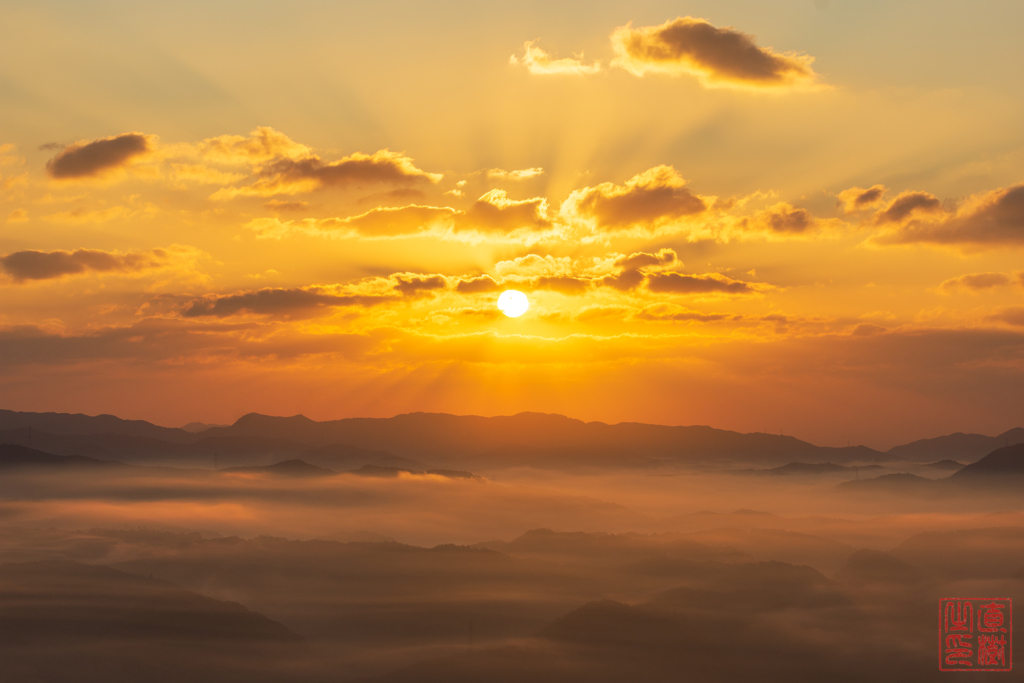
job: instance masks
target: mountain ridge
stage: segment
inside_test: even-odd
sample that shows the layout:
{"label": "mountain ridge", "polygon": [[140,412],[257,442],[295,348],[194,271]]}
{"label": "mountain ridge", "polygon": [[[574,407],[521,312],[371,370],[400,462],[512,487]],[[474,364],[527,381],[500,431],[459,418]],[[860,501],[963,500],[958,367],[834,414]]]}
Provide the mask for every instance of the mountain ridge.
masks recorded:
{"label": "mountain ridge", "polygon": [[781,465],[793,461],[817,463],[869,463],[896,459],[926,462],[950,455],[972,461],[991,451],[965,457],[962,448],[973,454],[986,443],[1002,444],[1018,438],[1024,443],[1024,428],[1014,428],[996,437],[960,433],[912,442],[883,452],[863,446],[836,447],[818,446],[793,437],[759,432],[745,433],[702,425],[676,426],[629,422],[611,424],[595,421],[587,422],[562,415],[532,412],[492,417],[422,412],[406,413],[387,418],[347,418],[317,422],[301,414],[283,417],[248,412],[229,426],[212,426],[195,433],[182,429],[162,427],[140,420],[123,420],[115,416],[56,413],[24,413],[0,409],[0,441],[40,448],[51,452],[139,462],[186,462],[231,465],[265,465],[287,458],[301,458],[313,464],[330,449],[342,449],[354,464],[382,464],[381,459],[424,461],[439,466],[473,469],[480,464],[499,468],[520,466],[558,468],[597,465],[642,467],[709,462],[745,462]]}

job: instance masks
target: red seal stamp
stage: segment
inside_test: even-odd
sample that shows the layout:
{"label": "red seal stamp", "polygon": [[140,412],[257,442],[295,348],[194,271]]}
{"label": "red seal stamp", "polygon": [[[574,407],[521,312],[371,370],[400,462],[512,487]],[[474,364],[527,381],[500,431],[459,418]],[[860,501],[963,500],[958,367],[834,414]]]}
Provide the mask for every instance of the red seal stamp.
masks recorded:
{"label": "red seal stamp", "polygon": [[939,667],[941,671],[1010,671],[1012,667],[1012,600],[1008,598],[942,598],[939,603]]}

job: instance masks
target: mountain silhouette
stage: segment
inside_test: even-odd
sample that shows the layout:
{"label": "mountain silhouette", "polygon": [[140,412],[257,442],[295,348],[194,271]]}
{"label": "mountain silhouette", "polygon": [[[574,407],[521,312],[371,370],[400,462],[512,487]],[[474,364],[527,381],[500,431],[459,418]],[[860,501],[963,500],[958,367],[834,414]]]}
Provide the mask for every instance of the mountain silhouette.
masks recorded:
{"label": "mountain silhouette", "polygon": [[91,639],[111,638],[126,639],[206,639],[296,641],[298,637],[283,625],[251,611],[236,603],[220,601],[188,591],[168,582],[130,574],[107,567],[90,565],[66,560],[48,560],[26,563],[0,565],[0,628],[6,640],[15,639],[24,641],[68,638]]}
{"label": "mountain silhouette", "polygon": [[117,434],[152,438],[174,443],[188,443],[194,440],[195,436],[182,429],[161,427],[142,420],[126,420],[110,415],[88,416],[83,414],[18,412],[7,410],[0,410],[0,431],[23,429],[30,428],[51,434],[63,435]]}
{"label": "mountain silhouette", "polygon": [[235,467],[223,469],[219,471],[230,473],[262,473],[282,476],[297,477],[330,476],[335,475],[334,471],[315,466],[298,459],[293,459],[266,466]]}
{"label": "mountain silhouette", "polygon": [[974,461],[1000,447],[1024,443],[1024,428],[1017,427],[994,437],[977,434],[956,433],[949,435],[920,440],[891,448],[886,454],[897,460],[924,462],[944,459]]}
{"label": "mountain silhouette", "polygon": [[882,469],[881,465],[849,466],[832,463],[815,463],[793,462],[782,466],[773,468],[744,470],[740,473],[784,476],[789,475],[817,475],[826,474],[849,473],[865,470],[873,470]]}
{"label": "mountain silhouette", "polygon": [[948,471],[955,471],[961,469],[966,466],[962,463],[949,459],[946,459],[935,462],[926,464],[925,466],[934,469]]}
{"label": "mountain silhouette", "polygon": [[130,462],[209,467],[214,465],[253,466],[296,457],[314,465],[342,471],[368,465],[425,470],[431,466],[471,470],[525,466],[554,469],[596,466],[643,467],[715,462],[838,464],[906,460],[925,462],[942,458],[973,460],[1006,443],[1024,442],[1024,429],[1016,428],[997,437],[957,434],[900,445],[884,453],[863,446],[821,447],[792,437],[758,432],[743,433],[704,426],[670,426],[636,423],[585,422],[560,415],[525,412],[510,416],[486,417],[428,413],[410,413],[388,418],[351,418],[319,422],[300,415],[279,418],[250,412],[229,426],[187,425],[200,431],[161,427],[141,420],[125,420],[109,415],[89,416],[78,414],[30,413],[1,410],[0,415],[0,443],[18,444],[62,455],[79,455]]}
{"label": "mountain silhouette", "polygon": [[40,468],[49,469],[87,468],[91,469],[119,467],[126,467],[125,463],[107,460],[101,460],[85,456],[72,455],[66,456],[52,454],[21,446],[8,444],[0,444],[0,469],[36,469]]}
{"label": "mountain silhouette", "polygon": [[318,423],[300,415],[283,418],[254,414],[243,416],[231,427],[206,430],[208,436],[251,436],[287,438],[314,446],[344,444],[370,450],[383,450],[400,456],[451,464],[467,458],[479,459],[492,466],[588,464],[597,460],[604,464],[611,460],[633,464],[652,464],[730,459],[773,460],[786,459],[827,460],[830,455],[860,459],[882,455],[863,447],[840,449],[818,447],[792,437],[761,433],[745,434],[703,426],[678,427],[634,423],[606,424],[598,422],[587,423],[559,415],[528,413],[497,417],[462,416],[428,413],[412,413],[389,418],[352,418]]}
{"label": "mountain silhouette", "polygon": [[932,492],[939,483],[935,480],[908,473],[892,473],[873,478],[846,481],[838,484],[837,488],[848,491],[870,492],[881,491],[897,493],[902,492]]}
{"label": "mountain silhouette", "polygon": [[961,481],[983,478],[1018,477],[1024,475],[1024,442],[1014,445],[996,449],[978,461],[968,465],[951,475],[950,480]]}

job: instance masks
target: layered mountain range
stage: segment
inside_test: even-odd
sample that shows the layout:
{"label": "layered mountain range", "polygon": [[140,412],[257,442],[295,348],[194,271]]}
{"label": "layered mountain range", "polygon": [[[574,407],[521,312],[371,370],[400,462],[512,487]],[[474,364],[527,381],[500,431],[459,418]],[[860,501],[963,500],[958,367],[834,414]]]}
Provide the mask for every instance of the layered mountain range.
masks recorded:
{"label": "layered mountain range", "polygon": [[526,466],[559,469],[593,466],[610,467],[648,467],[736,463],[776,466],[794,462],[831,463],[926,462],[944,458],[972,462],[999,447],[1024,443],[1024,429],[1016,428],[994,437],[959,433],[898,446],[884,453],[861,445],[841,448],[819,446],[788,436],[764,433],[742,433],[703,426],[669,426],[635,423],[609,424],[576,420],[560,415],[529,413],[497,417],[462,416],[417,412],[388,418],[355,418],[318,422],[302,416],[276,417],[250,413],[229,426],[181,429],[162,427],[142,420],[124,420],[111,415],[89,416],[77,414],[0,411],[0,443],[22,445],[57,455],[77,455],[142,464],[207,467],[267,465],[296,457],[316,466],[336,470],[373,466],[426,469],[428,465],[473,470]]}

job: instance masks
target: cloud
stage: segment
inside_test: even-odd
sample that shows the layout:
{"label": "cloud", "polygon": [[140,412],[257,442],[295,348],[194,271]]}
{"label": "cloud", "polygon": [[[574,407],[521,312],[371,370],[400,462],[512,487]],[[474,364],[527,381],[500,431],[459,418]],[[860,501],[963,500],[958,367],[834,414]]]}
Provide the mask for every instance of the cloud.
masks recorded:
{"label": "cloud", "polygon": [[299,212],[307,210],[309,206],[308,202],[298,201],[284,201],[275,199],[262,204],[263,207],[269,210],[279,212]]}
{"label": "cloud", "polygon": [[452,208],[414,205],[400,207],[380,207],[356,216],[338,220],[336,225],[340,228],[348,228],[369,236],[390,236],[415,233],[429,230],[436,227],[446,229],[453,226],[455,216],[458,212]]}
{"label": "cloud", "polygon": [[852,213],[870,208],[878,204],[888,189],[882,184],[877,184],[867,189],[855,187],[840,192],[837,196],[839,200],[839,206],[842,207],[845,213]]}
{"label": "cloud", "polygon": [[10,278],[19,283],[31,280],[45,280],[86,273],[135,272],[162,267],[168,264],[170,257],[167,251],[162,249],[125,253],[83,249],[72,251],[58,251],[46,252],[29,250],[11,253],[0,258],[0,267]]}
{"label": "cloud", "polygon": [[636,319],[655,322],[715,322],[734,317],[726,314],[709,314],[697,312],[674,304],[666,303],[659,303],[644,307],[632,316]]}
{"label": "cloud", "polygon": [[944,281],[939,286],[939,290],[948,291],[960,289],[965,289],[977,291],[1010,285],[1019,282],[1024,284],[1024,272],[1015,277],[1004,273],[989,272],[987,273],[979,273],[967,274]]}
{"label": "cloud", "polygon": [[625,270],[634,270],[650,266],[663,266],[678,263],[677,255],[675,251],[669,248],[664,248],[655,253],[639,252],[626,256],[620,258],[615,261],[615,265]]}
{"label": "cloud", "polygon": [[[525,180],[539,176],[544,173],[544,169],[540,167],[534,167],[525,169],[508,171],[499,168],[489,169],[486,173],[487,177],[503,180]],[[464,183],[466,181],[459,181]]]}
{"label": "cloud", "polygon": [[696,77],[705,88],[734,87],[780,90],[813,87],[818,75],[811,69],[814,57],[793,53],[777,53],[769,48],[760,48],[755,44],[753,36],[728,28],[716,28],[705,20],[688,16],[675,19],[658,26],[634,28],[630,24],[616,29],[610,36],[616,57],[612,64],[638,76],[653,72],[674,75],[688,74]]}
{"label": "cloud", "polygon": [[489,275],[481,275],[480,277],[459,279],[455,287],[456,292],[466,294],[471,294],[495,292],[503,288],[501,285]]}
{"label": "cloud", "polygon": [[989,316],[989,319],[1006,323],[1011,325],[1024,327],[1024,306],[1017,306],[1005,308],[996,314]]}
{"label": "cloud", "polygon": [[18,222],[24,222],[28,220],[28,214],[26,209],[22,208],[18,208],[11,211],[8,216],[7,222],[11,223]]}
{"label": "cloud", "polygon": [[311,150],[306,146],[295,142],[286,135],[269,127],[257,127],[247,137],[235,135],[224,135],[204,140],[199,146],[200,155],[214,162],[228,164],[259,164],[275,158],[303,158],[312,156]]}
{"label": "cloud", "polygon": [[601,278],[600,284],[622,291],[627,291],[635,288],[644,282],[645,276],[637,270],[625,270],[621,272]]}
{"label": "cloud", "polygon": [[319,156],[313,155],[297,159],[280,158],[270,162],[260,168],[257,181],[248,186],[223,188],[212,195],[210,199],[225,200],[240,196],[254,196],[267,197],[279,194],[293,194],[312,191],[327,187],[344,189],[372,185],[392,185],[405,186],[423,183],[436,183],[442,178],[441,174],[429,173],[418,168],[409,157],[387,150],[381,150],[371,155],[358,152],[335,162],[324,162]]}
{"label": "cloud", "polygon": [[508,198],[507,193],[503,190],[494,189],[481,196],[465,213],[457,216],[455,223],[455,230],[473,230],[486,233],[509,233],[518,230],[528,230],[532,231],[545,230],[552,227],[552,222],[548,217],[548,209],[547,200],[539,197],[523,200],[513,200]]}
{"label": "cloud", "polygon": [[618,258],[614,264],[619,270],[617,273],[603,277],[600,281],[602,285],[623,291],[627,291],[640,285],[644,280],[644,276],[640,269],[658,266],[659,267],[679,264],[675,250],[665,248],[656,253],[640,252]]}
{"label": "cloud", "polygon": [[588,75],[600,72],[601,68],[599,60],[589,65],[584,63],[582,53],[571,58],[552,59],[548,53],[535,45],[536,41],[526,41],[524,45],[524,54],[522,58],[518,58],[513,53],[508,62],[514,66],[523,64],[531,74],[542,75]]}
{"label": "cloud", "polygon": [[360,306],[372,306],[395,298],[390,296],[342,294],[334,293],[324,287],[313,287],[301,288],[268,288],[228,295],[212,295],[193,299],[181,313],[185,318],[204,317],[222,318],[244,314],[260,315],[286,318],[305,318],[325,314],[333,307]]}
{"label": "cloud", "polygon": [[531,277],[565,275],[570,275],[574,273],[574,262],[570,257],[557,257],[549,254],[544,256],[533,253],[495,263],[494,270],[497,274],[503,277]]}
{"label": "cloud", "polygon": [[392,276],[395,281],[393,288],[397,291],[406,296],[414,296],[425,293],[447,288],[447,281],[442,275],[421,275],[409,273],[401,273]]}
{"label": "cloud", "polygon": [[674,221],[706,211],[708,207],[704,200],[691,193],[685,186],[685,181],[673,167],[662,165],[650,169],[633,177],[621,186],[608,182],[572,192],[562,206],[563,214],[592,221],[601,229],[615,231],[640,226],[652,229]]}
{"label": "cloud", "polygon": [[57,179],[67,179],[93,177],[127,165],[132,159],[152,151],[155,144],[155,138],[139,133],[129,133],[92,141],[75,143],[66,147],[48,162],[46,168],[50,176]]}
{"label": "cloud", "polygon": [[650,274],[647,278],[647,286],[650,291],[658,293],[693,294],[717,293],[734,294],[750,294],[755,293],[759,290],[750,283],[736,280],[718,274],[686,275],[674,272]]}
{"label": "cloud", "polygon": [[554,224],[548,217],[548,206],[545,199],[510,200],[504,190],[492,190],[480,198],[465,212],[450,208],[419,205],[409,205],[401,207],[378,207],[361,214],[345,218],[305,219],[297,221],[282,221],[277,218],[261,218],[250,221],[246,226],[257,233],[257,237],[279,239],[290,234],[301,233],[317,235],[342,234],[356,234],[372,237],[389,237],[414,234],[435,230],[459,232],[498,233],[507,234],[522,230],[535,231],[550,229]]}
{"label": "cloud", "polygon": [[933,195],[926,192],[915,191],[911,192],[903,192],[890,202],[886,208],[876,214],[875,221],[880,224],[889,223],[899,223],[912,216],[923,214],[942,212],[942,206],[941,201]]}
{"label": "cloud", "polygon": [[752,217],[740,219],[739,225],[744,229],[764,230],[772,233],[784,235],[797,235],[805,233],[817,226],[817,219],[809,212],[802,208],[797,208],[787,203],[782,202],[757,213]]}
{"label": "cloud", "polygon": [[[930,243],[937,244],[987,246],[1024,244],[1024,183],[1008,188],[1000,189],[976,195],[961,203],[955,212],[944,211],[936,197],[924,192],[911,192],[903,194],[875,218],[881,224],[898,222],[894,230],[877,236],[874,241],[885,244]],[[901,197],[906,199],[902,204],[897,204]]]}

